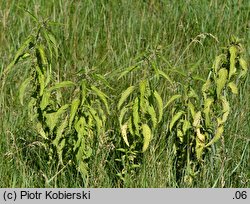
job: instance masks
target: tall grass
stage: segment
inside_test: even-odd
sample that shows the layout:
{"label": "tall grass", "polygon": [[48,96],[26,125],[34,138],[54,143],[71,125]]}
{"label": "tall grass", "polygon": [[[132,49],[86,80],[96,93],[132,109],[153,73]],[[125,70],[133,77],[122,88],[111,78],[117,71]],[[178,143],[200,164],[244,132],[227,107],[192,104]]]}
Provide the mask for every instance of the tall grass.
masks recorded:
{"label": "tall grass", "polygon": [[[35,21],[23,10],[27,10],[42,20],[48,19],[55,22],[51,27],[58,42],[59,54],[59,59],[53,66],[56,80],[60,81],[65,80],[79,81],[83,76],[87,77],[94,73],[101,74],[106,77],[115,91],[103,87],[113,101],[111,109],[115,110],[118,101],[115,96],[127,87],[136,82],[142,77],[136,73],[125,77],[117,83],[118,76],[124,69],[137,63],[146,57],[151,59],[174,80],[183,84],[190,83],[198,89],[201,84],[196,78],[201,78],[205,79],[212,66],[215,56],[220,53],[221,47],[227,45],[229,37],[233,35],[240,37],[246,48],[247,60],[250,55],[249,47],[250,37],[250,2],[246,0],[232,1],[203,0],[199,1],[157,1],[153,0],[143,1],[95,1],[91,0],[81,1],[35,1],[31,0],[17,1],[6,0],[0,2],[0,75],[12,59],[14,54],[36,25]],[[250,126],[249,103],[250,97],[249,72],[237,95],[230,98],[232,102],[231,113],[225,128],[225,135],[224,149],[220,142],[214,146],[219,154],[211,154],[207,156],[199,174],[190,186],[184,180],[176,183],[176,170],[173,165],[175,158],[171,149],[173,141],[166,134],[166,127],[162,124],[157,140],[153,140],[149,149],[142,158],[141,167],[127,178],[125,185],[116,175],[122,167],[114,160],[121,156],[116,150],[118,144],[122,144],[117,121],[118,114],[107,120],[107,127],[106,138],[101,148],[94,151],[89,164],[89,170],[90,174],[87,183],[83,183],[81,176],[70,165],[62,169],[56,165],[48,165],[45,154],[39,144],[36,132],[32,130],[25,108],[20,105],[17,91],[21,83],[29,74],[27,67],[31,65],[27,62],[16,66],[15,72],[11,72],[4,85],[0,81],[0,174],[0,187],[153,187],[250,187]],[[171,97],[169,93],[177,93],[182,89],[178,86],[170,87],[163,81],[159,81],[157,85],[165,101]],[[172,117],[164,114],[162,123],[166,124]],[[145,70],[150,65],[143,63]],[[72,98],[69,93],[66,98]]]}

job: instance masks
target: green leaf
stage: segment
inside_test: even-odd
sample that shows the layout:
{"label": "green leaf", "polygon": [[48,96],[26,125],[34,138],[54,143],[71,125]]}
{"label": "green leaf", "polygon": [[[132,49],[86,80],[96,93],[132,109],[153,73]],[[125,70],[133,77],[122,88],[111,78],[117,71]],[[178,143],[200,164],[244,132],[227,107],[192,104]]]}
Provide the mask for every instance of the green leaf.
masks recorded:
{"label": "green leaf", "polygon": [[125,115],[128,110],[128,109],[125,105],[120,112],[119,119],[119,120],[120,125],[123,124],[123,119]]}
{"label": "green leaf", "polygon": [[118,80],[124,76],[132,71],[137,68],[137,64],[136,66],[131,66],[127,68],[122,72],[118,78]]}
{"label": "green leaf", "polygon": [[247,62],[241,57],[239,60],[239,63],[242,69],[240,73],[240,76],[238,77],[243,77],[247,74],[248,66]]}
{"label": "green leaf", "polygon": [[161,75],[162,76],[169,81],[171,85],[173,84],[172,80],[170,78],[166,73],[161,70],[158,70],[160,76]]}
{"label": "green leaf", "polygon": [[223,68],[219,70],[218,74],[218,78],[216,80],[216,86],[217,98],[220,98],[220,95],[222,91],[226,84],[228,75],[228,72],[226,68]]}
{"label": "green leaf", "polygon": [[77,111],[80,104],[80,100],[77,98],[73,100],[71,106],[70,116],[69,123],[69,129],[71,129],[72,123],[75,117],[75,115]]}
{"label": "green leaf", "polygon": [[45,52],[44,47],[45,46],[41,44],[36,46],[37,52],[39,55],[41,62],[42,65],[47,65],[48,63],[48,62]]}
{"label": "green leaf", "polygon": [[135,86],[131,86],[127,88],[121,95],[121,97],[118,103],[118,109],[119,111],[122,105],[131,93],[135,90]]}
{"label": "green leaf", "polygon": [[227,119],[230,111],[230,108],[229,103],[226,99],[226,97],[221,97],[221,99],[223,110],[222,110],[223,112],[222,119],[218,118],[217,121],[218,119],[218,124],[219,126],[226,122]]}
{"label": "green leaf", "polygon": [[197,160],[200,161],[202,160],[202,156],[204,151],[205,145],[205,135],[201,134],[199,127],[196,131],[196,145],[195,149]]}
{"label": "green leaf", "polygon": [[57,124],[59,120],[61,115],[66,111],[69,106],[67,103],[66,105],[63,105],[60,109],[59,107],[58,111],[51,113],[46,113],[45,116],[46,120],[46,124],[49,128],[50,132],[52,133]]}
{"label": "green leaf", "polygon": [[107,100],[108,96],[101,91],[101,90],[94,86],[91,86],[91,88],[97,95],[102,101],[104,104],[106,108],[108,115],[109,113],[109,106]]}
{"label": "green leaf", "polygon": [[233,94],[238,94],[238,90],[237,86],[234,82],[230,82],[229,84],[228,82],[228,86],[231,90]]}
{"label": "green leaf", "polygon": [[211,123],[210,118],[210,108],[212,104],[214,101],[214,99],[212,98],[206,98],[204,102],[204,109],[203,111],[205,115],[205,123],[206,127],[209,127]]}
{"label": "green leaf", "polygon": [[4,74],[7,74],[12,68],[19,60],[22,55],[23,55],[25,51],[33,40],[34,40],[34,36],[32,35],[30,35],[18,50],[15,55],[14,59],[13,60],[7,67],[4,71]]}
{"label": "green leaf", "polygon": [[173,95],[168,101],[164,107],[164,109],[170,105],[171,103],[177,99],[182,97],[182,95],[178,95],[180,94],[176,95]]}
{"label": "green leaf", "polygon": [[140,96],[140,107],[142,111],[143,112],[145,113],[147,107],[146,106],[145,97],[146,93],[146,89],[148,81],[146,80],[142,80],[142,82],[141,80],[139,84]]}
{"label": "green leaf", "polygon": [[201,119],[201,111],[198,111],[194,116],[193,125],[192,123],[193,127],[198,128],[199,128]]}
{"label": "green leaf", "polygon": [[148,147],[152,137],[151,130],[147,124],[142,124],[142,133],[144,138],[143,143],[142,153],[143,152],[145,152],[146,151]]}
{"label": "green leaf", "polygon": [[185,120],[184,119],[182,128],[183,134],[187,134],[186,133],[190,128],[191,130],[191,126],[192,127],[190,122],[187,120]]}
{"label": "green leaf", "polygon": [[184,111],[180,111],[176,113],[173,117],[170,123],[170,127],[169,125],[170,130],[170,132],[177,121],[178,121],[185,112]]}
{"label": "green leaf", "polygon": [[36,67],[36,71],[38,75],[37,74],[38,77],[39,87],[40,85],[39,89],[40,87],[39,94],[41,96],[42,96],[44,91],[45,85],[45,79],[44,75],[41,70],[37,65]]}
{"label": "green leaf", "polygon": [[20,86],[19,91],[19,99],[22,106],[23,104],[23,100],[25,92],[26,89],[32,79],[32,77],[28,77]]}
{"label": "green leaf", "polygon": [[139,134],[139,123],[140,121],[139,112],[138,108],[139,110],[139,101],[137,96],[135,100],[136,101],[134,101],[132,109],[133,109],[133,123],[135,127],[135,132],[138,136]]}
{"label": "green leaf", "polygon": [[163,102],[161,97],[159,93],[155,90],[154,92],[154,96],[156,99],[158,109],[158,113],[159,117],[158,118],[158,122],[161,122],[163,114]]}
{"label": "green leaf", "polygon": [[122,137],[127,146],[129,146],[129,144],[128,140],[127,135],[128,124],[126,123],[120,126],[122,127],[120,127],[121,131]]}
{"label": "green leaf", "polygon": [[43,139],[48,140],[48,138],[43,128],[41,123],[39,121],[36,125],[36,129],[37,131],[40,135],[40,137],[41,135]]}
{"label": "green leaf", "polygon": [[71,81],[65,81],[61,82],[49,88],[47,91],[50,92],[57,89],[64,88],[68,87],[75,86],[75,85],[76,84]]}
{"label": "green leaf", "polygon": [[236,66],[237,51],[237,47],[233,45],[233,47],[232,45],[229,49],[230,57],[230,61],[229,76],[229,81],[231,77],[232,76],[236,73],[237,69],[236,71],[236,67],[235,64]]}
{"label": "green leaf", "polygon": [[153,106],[151,105],[149,105],[147,111],[148,109],[148,112],[151,118],[151,120],[153,124],[153,128],[156,128],[157,122],[156,113]]}
{"label": "green leaf", "polygon": [[222,125],[218,127],[216,131],[215,135],[211,141],[207,144],[206,143],[205,147],[209,147],[210,146],[219,140],[222,135],[224,130],[224,126]]}
{"label": "green leaf", "polygon": [[42,97],[42,99],[40,103],[40,107],[42,111],[50,104],[50,96],[51,92],[45,91],[44,92],[44,93]]}

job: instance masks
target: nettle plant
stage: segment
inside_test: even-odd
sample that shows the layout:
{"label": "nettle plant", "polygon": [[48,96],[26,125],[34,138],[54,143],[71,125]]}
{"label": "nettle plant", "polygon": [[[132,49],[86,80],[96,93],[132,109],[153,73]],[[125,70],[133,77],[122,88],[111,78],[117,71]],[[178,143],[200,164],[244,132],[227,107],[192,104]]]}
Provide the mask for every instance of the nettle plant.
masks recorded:
{"label": "nettle plant", "polygon": [[[140,166],[141,159],[143,154],[148,148],[151,141],[154,137],[154,133],[156,133],[158,125],[162,122],[163,114],[163,102],[162,98],[157,90],[157,84],[160,78],[167,80],[170,84],[172,82],[166,73],[156,67],[155,61],[148,61],[148,58],[141,60],[137,65],[128,68],[120,74],[118,80],[123,77],[128,75],[132,76],[134,75],[143,77],[139,80],[135,80],[133,85],[131,85],[122,92],[118,102],[117,108],[119,112],[119,122],[121,135],[125,144],[125,148],[118,148],[117,150],[123,153],[120,159],[115,159],[122,163],[123,169],[118,175],[122,180],[126,182],[126,176],[130,175],[136,168]],[[146,67],[142,64],[146,63]]]}
{"label": "nettle plant", "polygon": [[[31,61],[30,75],[24,80],[19,89],[19,96],[21,104],[28,107],[28,114],[36,132],[40,135],[40,139],[47,154],[48,158],[48,164],[56,164],[64,168],[68,165],[74,166],[80,173],[85,180],[88,176],[88,161],[91,156],[96,141],[101,141],[105,133],[105,124],[107,116],[109,113],[108,96],[97,87],[98,83],[98,78],[104,79],[98,75],[92,74],[76,83],[69,81],[65,81],[57,82],[60,80],[55,78],[55,70],[53,70],[53,64],[55,64],[58,56],[58,45],[53,35],[50,31],[45,23],[40,23],[37,29],[30,35],[17,52],[13,60],[5,71],[5,75],[20,61]],[[68,94],[72,97],[65,98]],[[90,79],[95,76],[95,80]],[[24,99],[28,99],[27,103]]]}
{"label": "nettle plant", "polygon": [[176,157],[176,168],[180,174],[186,168],[187,175],[184,179],[190,183],[199,171],[199,167],[202,163],[207,151],[214,143],[221,139],[223,141],[223,134],[225,126],[230,110],[230,103],[228,98],[232,94],[238,94],[238,89],[237,87],[240,82],[240,79],[246,75],[248,69],[247,64],[243,57],[244,50],[238,39],[234,38],[228,47],[224,49],[224,53],[216,57],[213,67],[209,74],[200,91],[202,96],[201,99],[191,86],[185,88],[184,94],[176,95],[172,97],[172,100],[180,100],[175,105],[172,111],[172,118],[169,125],[169,132],[175,136],[174,150]]}

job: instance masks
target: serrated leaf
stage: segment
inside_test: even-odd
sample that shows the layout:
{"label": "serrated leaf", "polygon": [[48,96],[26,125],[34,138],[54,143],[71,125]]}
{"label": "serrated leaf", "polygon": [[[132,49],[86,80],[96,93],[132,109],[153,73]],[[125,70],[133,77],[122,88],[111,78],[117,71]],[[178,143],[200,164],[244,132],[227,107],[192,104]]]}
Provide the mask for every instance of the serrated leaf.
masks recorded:
{"label": "serrated leaf", "polygon": [[219,70],[218,74],[218,78],[216,80],[216,88],[217,98],[220,98],[220,95],[222,91],[226,84],[228,76],[228,72],[226,68],[223,68]]}
{"label": "serrated leaf", "polygon": [[123,125],[123,120],[125,115],[128,110],[128,109],[125,105],[120,112],[119,119],[120,126],[122,123]]}
{"label": "serrated leaf", "polygon": [[192,127],[190,122],[187,120],[185,120],[184,119],[182,128],[183,134],[187,134],[185,133]]}
{"label": "serrated leaf", "polygon": [[203,111],[205,115],[205,123],[206,127],[209,127],[211,123],[210,118],[210,108],[212,104],[214,101],[214,99],[212,98],[206,98],[204,102],[204,109]]}
{"label": "serrated leaf", "polygon": [[45,52],[44,47],[45,46],[41,44],[36,46],[37,52],[40,58],[42,66],[43,65],[47,65],[48,63],[48,62]]}
{"label": "serrated leaf", "polygon": [[159,93],[155,90],[154,92],[154,96],[156,99],[158,111],[158,123],[161,122],[163,114],[163,102],[161,97]]}
{"label": "serrated leaf", "polygon": [[230,64],[229,73],[229,77],[228,77],[230,81],[231,76],[233,76],[236,72],[237,71],[236,68],[235,64],[236,66],[237,51],[237,47],[233,45],[233,47],[232,45],[229,49],[230,57]]}
{"label": "serrated leaf", "polygon": [[234,82],[230,82],[229,84],[228,82],[228,86],[231,90],[233,94],[238,94],[238,90],[237,86]]}
{"label": "serrated leaf", "polygon": [[95,126],[97,131],[97,135],[100,135],[101,131],[103,125],[101,124],[103,124],[101,119],[99,117],[96,110],[92,107],[90,106],[88,106],[89,111],[91,114],[91,115],[95,121]]}
{"label": "serrated leaf", "polygon": [[19,99],[22,106],[23,104],[23,100],[25,92],[26,89],[32,79],[32,77],[29,77],[24,81],[23,82],[20,86],[19,91]]}
{"label": "serrated leaf", "polygon": [[37,132],[41,135],[39,136],[42,136],[43,139],[48,140],[48,138],[44,130],[43,129],[42,124],[39,122],[37,122],[36,127]]}
{"label": "serrated leaf", "polygon": [[219,69],[220,69],[223,62],[226,58],[226,55],[224,54],[222,54],[216,57],[214,65],[213,66],[214,72],[216,75]]}
{"label": "serrated leaf", "polygon": [[108,115],[109,113],[109,106],[107,100],[108,96],[99,89],[96,87],[92,85],[91,88],[97,95],[101,100],[104,104],[106,108]]}
{"label": "serrated leaf", "polygon": [[177,129],[177,136],[179,139],[181,143],[183,143],[184,137],[184,136],[183,132],[179,129]]}
{"label": "serrated leaf", "polygon": [[195,150],[197,159],[199,162],[202,158],[203,153],[205,146],[205,135],[201,134],[199,127],[196,131],[196,145]]}
{"label": "serrated leaf", "polygon": [[77,98],[73,100],[71,104],[70,118],[69,121],[69,129],[71,129],[72,123],[75,117],[75,115],[77,111],[80,104],[80,100]]}
{"label": "serrated leaf", "polygon": [[14,59],[13,60],[7,67],[4,71],[4,74],[7,74],[12,68],[19,60],[20,58],[24,53],[24,52],[28,47],[30,43],[34,40],[34,36],[32,35],[31,34],[18,50],[15,55]]}
{"label": "serrated leaf", "polygon": [[176,95],[173,95],[168,101],[164,107],[164,109],[168,107],[171,103],[177,99],[182,97],[182,95],[178,95],[180,94]]}
{"label": "serrated leaf", "polygon": [[151,118],[151,120],[153,124],[153,128],[156,128],[157,122],[156,113],[153,106],[151,105],[149,105],[147,110]]}
{"label": "serrated leaf", "polygon": [[131,86],[127,88],[121,95],[120,99],[118,103],[118,109],[119,111],[122,105],[131,93],[135,90],[135,86]]}
{"label": "serrated leaf", "polygon": [[121,129],[121,131],[122,137],[127,146],[129,146],[129,144],[127,136],[127,132],[128,124],[126,123],[124,124],[120,127]]}
{"label": "serrated leaf", "polygon": [[170,123],[169,130],[170,128],[170,132],[177,121],[178,121],[185,112],[184,111],[180,111],[176,113],[173,117]]}
{"label": "serrated leaf", "polygon": [[135,134],[139,135],[139,124],[140,120],[139,113],[139,101],[137,96],[136,99],[134,101],[132,109],[133,109],[133,123],[135,127]]}
{"label": "serrated leaf", "polygon": [[242,69],[240,73],[240,76],[238,77],[244,77],[246,74],[248,69],[248,65],[246,61],[241,57],[240,56],[239,63]]}
{"label": "serrated leaf", "polygon": [[49,128],[50,132],[52,133],[57,124],[59,120],[61,115],[66,111],[69,106],[67,103],[66,105],[63,105],[60,109],[59,107],[58,111],[51,113],[46,113],[45,116],[46,120],[46,124]]}
{"label": "serrated leaf", "polygon": [[198,128],[199,128],[201,119],[201,111],[199,111],[194,115],[193,124],[192,123],[193,127]]}
{"label": "serrated leaf", "polygon": [[220,125],[226,122],[227,119],[230,111],[230,108],[229,103],[226,99],[226,97],[221,97],[222,104],[223,110],[222,120],[220,121],[218,125]]}
{"label": "serrated leaf", "polygon": [[57,89],[64,88],[68,87],[75,86],[75,85],[76,84],[71,81],[64,81],[59,83],[58,83],[55,85],[49,88],[47,91],[50,92]]}
{"label": "serrated leaf", "polygon": [[143,113],[144,112],[146,111],[146,106],[145,99],[146,101],[145,97],[146,93],[145,95],[146,92],[147,80],[142,80],[142,82],[141,80],[139,84],[140,96],[140,107]]}
{"label": "serrated leaf", "polygon": [[40,103],[40,107],[42,111],[50,104],[50,95],[51,93],[47,91],[44,91],[41,102]]}
{"label": "serrated leaf", "polygon": [[39,89],[39,95],[42,96],[44,91],[45,85],[45,79],[44,75],[41,70],[38,66],[36,66],[36,70],[39,84],[40,91]]}
{"label": "serrated leaf", "polygon": [[187,107],[188,105],[188,108],[191,114],[191,115],[193,119],[196,113],[195,108],[195,107],[191,101],[189,101]]}
{"label": "serrated leaf", "polygon": [[146,151],[148,147],[152,137],[151,130],[147,124],[142,124],[142,133],[144,138],[143,141],[143,145],[142,152],[145,152]]}
{"label": "serrated leaf", "polygon": [[222,125],[218,127],[216,131],[215,135],[211,141],[207,144],[206,143],[205,147],[209,147],[210,146],[219,140],[222,135],[224,130],[224,126]]}
{"label": "serrated leaf", "polygon": [[[81,138],[85,135],[85,131],[86,121],[84,117],[80,117],[78,121],[75,123],[74,127],[78,135],[78,139],[78,143],[80,143],[81,140],[79,140]],[[78,148],[80,144],[78,144],[73,148]]]}

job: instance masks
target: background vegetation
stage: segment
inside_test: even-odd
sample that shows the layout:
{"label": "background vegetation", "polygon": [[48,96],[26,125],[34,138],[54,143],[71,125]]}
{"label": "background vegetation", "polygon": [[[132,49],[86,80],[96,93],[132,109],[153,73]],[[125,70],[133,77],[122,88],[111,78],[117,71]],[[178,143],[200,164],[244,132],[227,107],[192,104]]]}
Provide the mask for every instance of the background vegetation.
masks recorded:
{"label": "background vegetation", "polygon": [[[62,167],[55,164],[48,164],[46,153],[40,144],[40,138],[32,128],[25,106],[20,105],[18,90],[23,80],[30,74],[28,70],[29,62],[18,64],[14,72],[11,72],[3,88],[1,82],[0,112],[0,187],[178,187],[250,187],[250,107],[249,103],[250,95],[249,72],[240,87],[238,95],[230,97],[231,109],[224,131],[224,141],[220,141],[215,144],[216,154],[211,151],[205,159],[199,173],[191,184],[183,179],[177,182],[177,170],[173,164],[175,159],[172,149],[173,143],[171,135],[166,132],[166,125],[172,117],[165,112],[162,124],[151,142],[150,146],[140,159],[141,166],[127,176],[125,183],[118,175],[122,166],[115,160],[121,157],[121,152],[116,149],[126,146],[121,137],[118,119],[117,106],[119,94],[132,84],[136,84],[142,76],[140,72],[135,72],[127,77],[118,78],[125,68],[138,64],[143,58],[146,62],[141,66],[146,70],[153,65],[146,61],[154,62],[155,66],[167,73],[170,78],[175,82],[175,86],[160,80],[156,85],[165,103],[173,95],[183,91],[182,85],[191,84],[195,90],[199,90],[200,86],[199,78],[206,79],[215,59],[221,52],[222,47],[228,45],[230,36],[234,35],[241,38],[246,51],[246,58],[249,63],[250,21],[250,2],[246,0],[219,1],[215,0],[165,1],[150,0],[98,1],[89,0],[83,1],[35,1],[27,0],[21,1],[8,0],[0,2],[0,74],[13,59],[16,52],[27,37],[37,25],[30,15],[25,12],[24,8],[42,20],[48,19],[54,23],[50,28],[58,43],[59,53],[59,58],[53,65],[54,75],[58,81],[69,80],[76,82],[83,77],[89,78],[93,73],[103,75],[114,89],[103,87],[103,91],[108,94],[111,113],[107,119],[105,136],[101,146],[97,145],[89,159],[89,178],[84,183],[80,174],[69,165]],[[70,91],[64,97],[72,99]]]}

